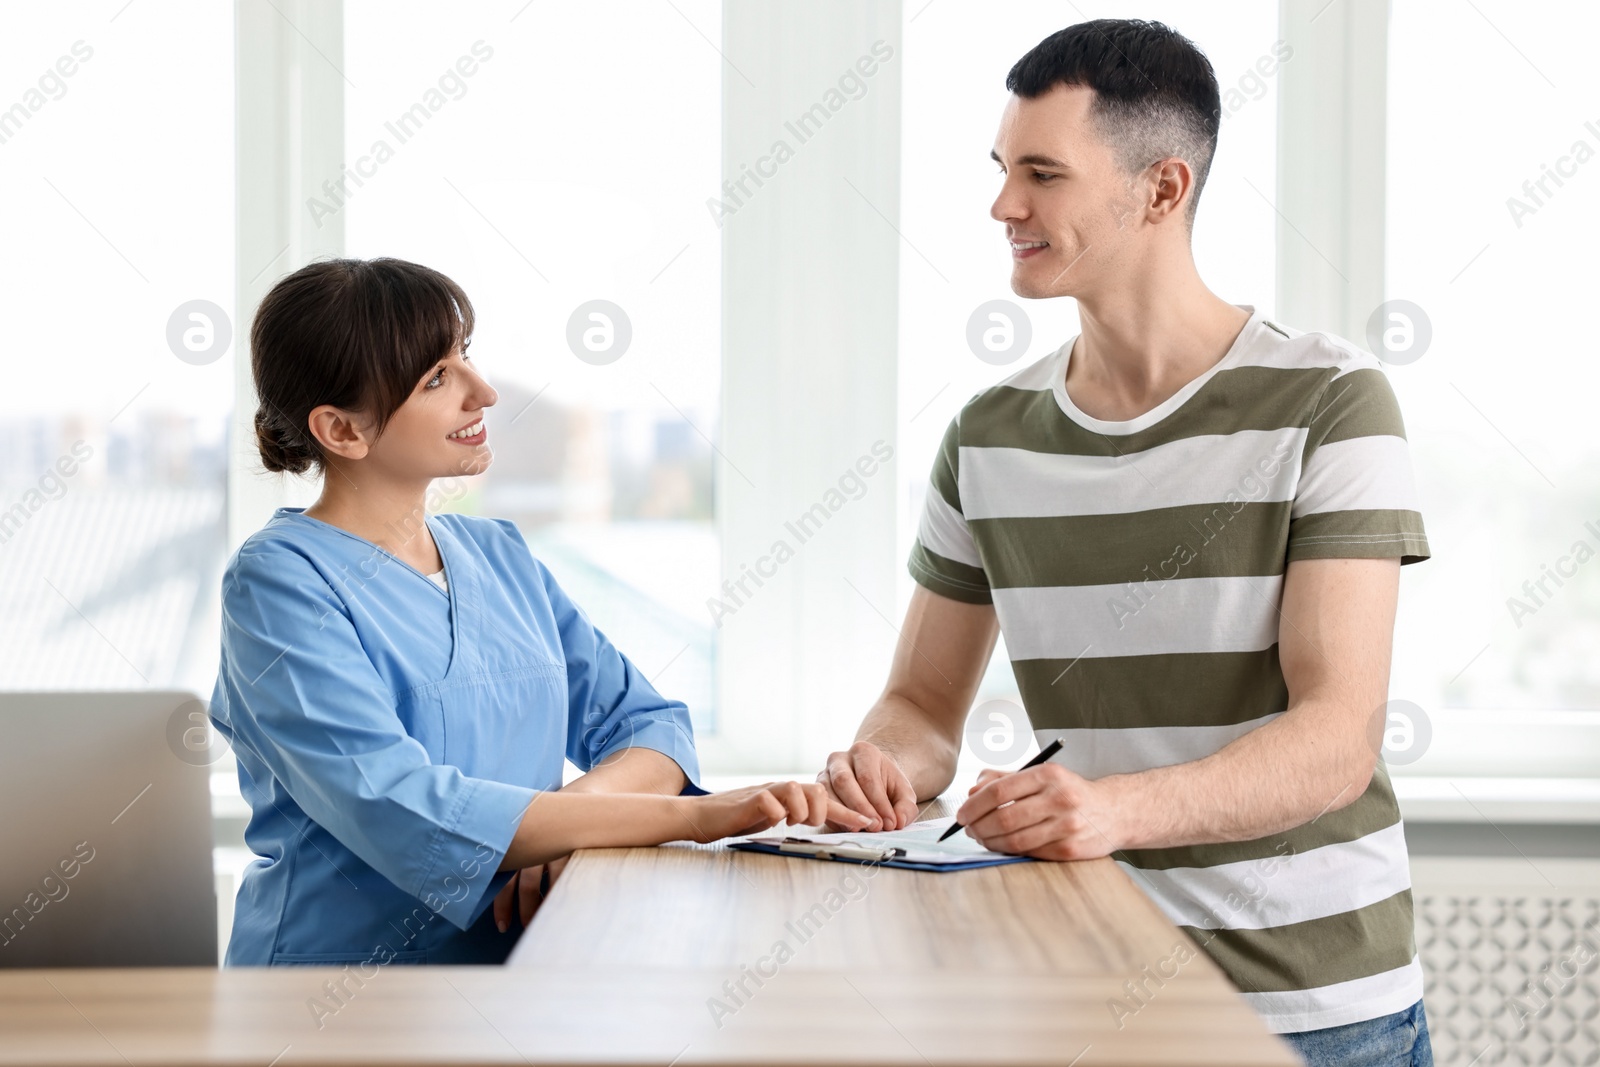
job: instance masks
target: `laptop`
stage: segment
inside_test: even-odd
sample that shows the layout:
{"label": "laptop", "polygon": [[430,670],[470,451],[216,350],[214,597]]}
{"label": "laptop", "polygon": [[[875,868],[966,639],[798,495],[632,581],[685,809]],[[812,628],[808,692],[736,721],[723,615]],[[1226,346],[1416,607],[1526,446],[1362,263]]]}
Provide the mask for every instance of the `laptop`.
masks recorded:
{"label": "laptop", "polygon": [[217,926],[209,778],[223,743],[210,727],[205,703],[192,693],[178,691],[0,693],[0,968],[217,965]]}

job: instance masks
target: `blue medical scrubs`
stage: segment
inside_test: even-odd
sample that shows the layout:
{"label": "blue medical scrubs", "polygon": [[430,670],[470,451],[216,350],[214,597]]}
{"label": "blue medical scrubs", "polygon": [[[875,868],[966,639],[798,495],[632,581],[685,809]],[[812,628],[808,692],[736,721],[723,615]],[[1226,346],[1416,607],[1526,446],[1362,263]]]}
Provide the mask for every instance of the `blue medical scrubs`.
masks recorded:
{"label": "blue medical scrubs", "polygon": [[448,593],[413,567],[361,538],[290,508],[282,508],[234,554],[223,578],[222,665],[209,711],[237,756],[241,789],[253,812],[244,837],[254,853],[239,890],[226,965],[351,964],[364,974],[386,963],[502,963],[518,934],[497,932],[489,905],[512,873],[496,871],[536,792],[560,788],[564,756],[584,771],[625,747],[651,748],[672,758],[689,779],[684,794],[702,794],[689,716],[683,703],[665,700],[569,599],[509,521],[446,514],[426,519],[444,562]]}

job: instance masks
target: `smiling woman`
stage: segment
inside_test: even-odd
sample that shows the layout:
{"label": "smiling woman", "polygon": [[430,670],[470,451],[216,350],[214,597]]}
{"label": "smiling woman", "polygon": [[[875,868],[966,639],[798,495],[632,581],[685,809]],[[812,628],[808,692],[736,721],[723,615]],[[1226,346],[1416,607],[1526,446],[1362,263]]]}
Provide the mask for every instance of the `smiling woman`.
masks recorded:
{"label": "smiling woman", "polygon": [[[251,333],[252,367],[261,401],[255,417],[258,445],[266,470],[280,472],[326,471],[330,460],[363,458],[413,394],[435,393],[453,362],[464,367],[475,319],[473,305],[458,285],[440,273],[405,261],[336,259],[311,264],[281,281],[260,304]],[[351,436],[361,410],[368,411],[366,428],[373,440],[356,445]],[[473,396],[480,408],[493,403],[497,396],[478,378],[486,392]],[[329,299],[330,294],[347,295],[355,317]],[[429,395],[423,408],[443,414],[442,405]],[[479,472],[457,469],[437,472],[432,478]],[[331,438],[326,445],[319,438],[318,427]],[[487,457],[469,465],[487,468]]]}
{"label": "smiling woman", "polygon": [[[227,955],[228,964],[282,964],[443,963],[500,963],[516,939],[509,929],[514,901],[525,925],[566,855],[577,848],[653,844],[685,837],[705,841],[775,825],[852,818],[816,784],[782,783],[705,796],[687,706],[661,695],[574,603],[508,520],[426,512],[432,481],[489,468],[485,413],[499,397],[467,357],[476,313],[461,286],[437,271],[398,259],[337,259],[313,263],[280,280],[262,301],[251,330],[252,365],[260,406],[255,422],[262,462],[269,470],[322,473],[322,495],[311,509],[282,507],[231,558],[222,583],[222,655],[210,716],[237,756],[241,792],[252,809],[244,837],[256,857],[243,873]],[[563,788],[564,759],[586,773]]]}

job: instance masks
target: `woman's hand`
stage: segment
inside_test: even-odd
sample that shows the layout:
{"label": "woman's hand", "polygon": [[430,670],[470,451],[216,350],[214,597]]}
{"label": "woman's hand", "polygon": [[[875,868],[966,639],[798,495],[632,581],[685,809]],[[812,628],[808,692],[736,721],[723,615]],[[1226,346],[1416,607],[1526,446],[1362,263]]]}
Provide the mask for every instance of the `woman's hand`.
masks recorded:
{"label": "woman's hand", "polygon": [[690,828],[683,839],[706,843],[729,837],[757,833],[785,820],[792,825],[821,825],[829,823],[851,830],[864,829],[872,820],[846,807],[833,797],[822,784],[788,781],[770,783],[701,796],[675,798]]}
{"label": "woman's hand", "polygon": [[552,865],[577,849],[647,847],[672,841],[713,842],[729,836],[757,833],[785,820],[794,825],[834,824],[850,830],[862,830],[871,820],[834,800],[821,783],[775,782],[703,796],[550,792],[527,808],[501,864],[504,869],[520,869],[515,890],[505,888],[497,898],[496,915],[509,917],[512,897],[538,899],[536,875],[531,879],[527,870],[541,863]]}
{"label": "woman's hand", "polygon": [[511,917],[515,911],[523,927],[527,927],[565,867],[569,857],[561,857],[546,864],[522,869],[514,873],[511,879],[495,898],[492,907],[497,928],[503,933],[507,932]]}

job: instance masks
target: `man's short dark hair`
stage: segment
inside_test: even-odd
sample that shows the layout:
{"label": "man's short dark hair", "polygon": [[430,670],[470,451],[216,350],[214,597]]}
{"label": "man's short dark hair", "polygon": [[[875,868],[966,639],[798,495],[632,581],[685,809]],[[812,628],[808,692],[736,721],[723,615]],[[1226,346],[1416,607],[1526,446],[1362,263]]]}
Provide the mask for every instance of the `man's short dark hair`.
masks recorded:
{"label": "man's short dark hair", "polygon": [[1095,100],[1091,113],[1105,142],[1111,146],[1121,167],[1131,176],[1160,159],[1176,156],[1189,162],[1196,178],[1185,217],[1190,225],[1217,146],[1221,109],[1219,87],[1210,61],[1191,41],[1162,23],[1127,19],[1100,19],[1074,24],[1047,37],[1013,65],[1005,81],[1008,90],[1023,98],[1037,98],[1058,85],[1084,86],[1094,90]]}

